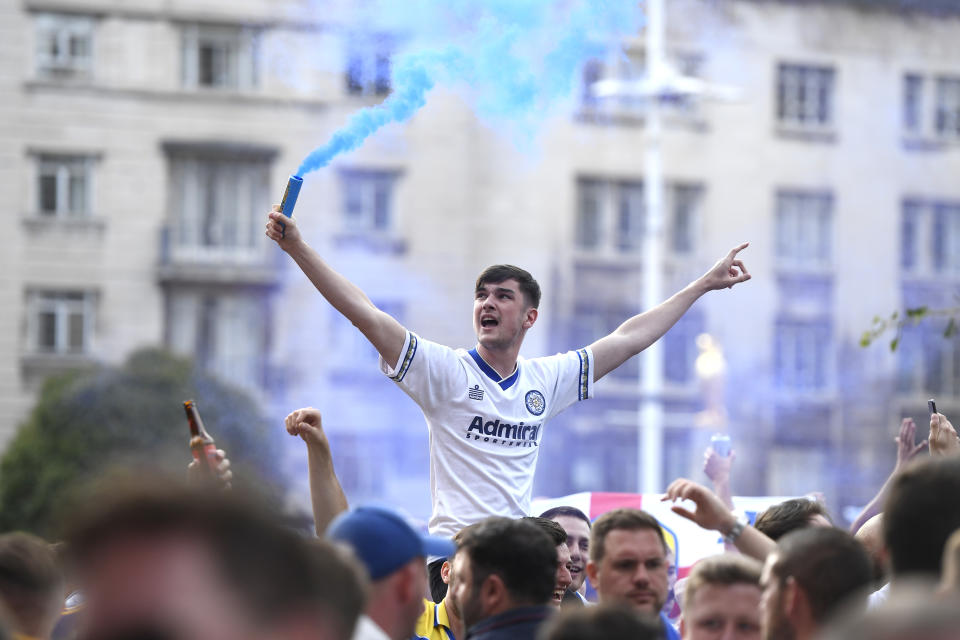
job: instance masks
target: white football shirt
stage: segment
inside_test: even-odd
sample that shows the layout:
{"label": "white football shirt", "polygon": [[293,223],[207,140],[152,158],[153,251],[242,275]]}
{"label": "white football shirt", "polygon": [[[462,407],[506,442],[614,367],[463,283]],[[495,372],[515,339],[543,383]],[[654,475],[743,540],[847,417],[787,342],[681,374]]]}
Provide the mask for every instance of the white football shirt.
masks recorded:
{"label": "white football shirt", "polygon": [[381,358],[379,367],[421,407],[428,427],[430,448],[430,486],[434,510],[428,525],[430,534],[451,537],[462,528],[492,515],[515,517],[528,515],[532,493],[533,479],[545,422],[568,406],[593,396],[593,355],[589,348],[527,360],[519,358],[514,373],[503,379],[475,350],[454,349],[425,340],[408,330],[399,360],[392,367]]}

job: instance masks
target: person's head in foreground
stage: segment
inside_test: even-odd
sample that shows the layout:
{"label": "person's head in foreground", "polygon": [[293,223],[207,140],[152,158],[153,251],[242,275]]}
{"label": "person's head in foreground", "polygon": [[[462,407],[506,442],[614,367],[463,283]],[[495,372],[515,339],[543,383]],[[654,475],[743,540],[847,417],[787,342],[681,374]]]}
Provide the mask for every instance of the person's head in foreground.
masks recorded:
{"label": "person's head in foreground", "polygon": [[760,602],[761,596],[760,581],[761,565],[755,560],[742,555],[725,554],[706,558],[694,565],[686,582],[681,633],[684,640],[759,640],[761,636]]}
{"label": "person's head in foreground", "polygon": [[572,580],[570,569],[571,564],[570,553],[566,542],[567,538],[566,532],[557,522],[541,517],[527,517],[523,519],[536,525],[549,535],[555,544],[557,553],[557,560],[555,586],[551,601],[552,606],[560,608],[566,590],[571,586]]}
{"label": "person's head in foreground", "polygon": [[555,616],[543,626],[537,636],[537,640],[664,640],[664,630],[658,619],[642,613],[623,603],[603,603],[596,606],[567,610]]}
{"label": "person's head in foreground", "polygon": [[870,559],[862,546],[847,532],[835,528],[811,527],[792,532],[781,539],[776,550],[768,556],[761,575],[763,635],[768,640],[803,640],[814,637],[832,617],[848,608],[852,610],[863,609],[872,575]]}
{"label": "person's head in foreground", "polygon": [[570,590],[579,591],[585,582],[586,576],[585,570],[589,557],[589,543],[591,531],[591,523],[588,517],[580,510],[569,506],[561,506],[546,510],[541,516],[556,522],[567,532],[567,544],[571,559],[571,581]]}
{"label": "person's head in foreground", "polygon": [[362,506],[341,514],[331,522],[326,532],[326,538],[349,546],[366,570],[371,580],[369,600],[365,611],[372,621],[391,638],[399,640],[412,637],[418,619],[423,610],[424,587],[427,583],[426,558],[432,555],[446,557],[454,554],[454,544],[448,539],[418,534],[399,514],[384,508],[372,506]]}
{"label": "person's head in foreground", "polygon": [[821,640],[960,640],[960,600],[956,596],[946,598],[934,596],[935,583],[921,580],[906,585],[901,584],[881,606],[840,616],[827,627],[821,636]]}
{"label": "person's head in foreground", "polygon": [[940,574],[945,543],[954,530],[960,528],[960,461],[957,457],[929,458],[910,465],[894,477],[884,509],[883,534],[894,583],[908,576],[919,576],[936,579]]}
{"label": "person's head in foreground", "polygon": [[231,493],[192,490],[165,479],[143,480],[128,478],[88,497],[68,528],[67,548],[86,599],[81,636],[84,640],[148,639],[153,640],[234,640],[266,638],[308,640],[349,640],[364,603],[364,578],[357,564],[327,542],[307,539],[279,525],[277,516]]}
{"label": "person's head in foreground", "polygon": [[33,638],[49,638],[61,612],[65,593],[65,583],[56,555],[50,545],[41,539],[27,533],[9,533],[0,536],[0,606],[8,612],[7,618],[13,631],[23,636]]}
{"label": "person's head in foreground", "polygon": [[623,508],[610,511],[599,517],[593,524],[590,546],[591,557],[587,567],[587,574],[601,602],[626,602],[642,612],[658,615],[666,601],[669,588],[669,577],[668,548],[658,521],[652,516],[638,509]]}
{"label": "person's head in foreground", "polygon": [[451,586],[453,598],[468,630],[485,620],[521,608],[542,607],[549,603],[554,592],[557,562],[556,545],[549,535],[530,521],[493,517],[480,522],[464,534],[454,557],[453,572],[456,576],[456,583]]}
{"label": "person's head in foreground", "polygon": [[757,516],[754,527],[775,541],[792,531],[811,526],[832,527],[833,525],[823,504],[818,501],[805,498],[793,498],[771,506]]}

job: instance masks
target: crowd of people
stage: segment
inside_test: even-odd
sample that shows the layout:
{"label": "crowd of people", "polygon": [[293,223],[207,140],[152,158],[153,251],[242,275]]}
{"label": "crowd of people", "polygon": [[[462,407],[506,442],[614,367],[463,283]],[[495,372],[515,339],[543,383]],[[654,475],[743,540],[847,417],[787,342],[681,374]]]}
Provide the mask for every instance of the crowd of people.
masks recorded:
{"label": "crowd of people", "polygon": [[821,502],[802,497],[774,505],[751,522],[734,509],[729,482],[733,457],[707,450],[704,469],[713,487],[679,477],[662,494],[675,513],[724,538],[725,552],[700,560],[680,580],[661,522],[642,509],[616,508],[593,518],[569,504],[531,515],[532,480],[547,420],[574,403],[593,397],[594,383],[658,340],[702,295],[750,280],[736,246],[699,278],[660,305],[631,318],[590,345],[550,357],[523,359],[519,347],[539,316],[540,287],[527,271],[507,264],[484,269],[474,287],[475,348],[453,349],[425,340],[376,307],[361,290],[327,264],[301,237],[296,221],[273,208],[265,231],[300,267],[326,300],[356,326],[380,353],[380,369],[422,408],[429,433],[432,512],[426,533],[418,530],[402,515],[385,506],[350,505],[338,479],[319,409],[301,408],[285,417],[285,431],[305,442],[315,534],[307,535],[285,526],[279,510],[233,488],[229,461],[222,450],[193,462],[185,480],[137,475],[92,488],[64,524],[63,538],[54,545],[23,532],[0,535],[0,638],[111,640],[275,639],[280,640],[438,640],[709,639],[960,638],[960,439],[945,415],[931,414],[929,439],[916,443],[917,425],[906,419],[899,428],[897,467],[848,531],[837,527]]}

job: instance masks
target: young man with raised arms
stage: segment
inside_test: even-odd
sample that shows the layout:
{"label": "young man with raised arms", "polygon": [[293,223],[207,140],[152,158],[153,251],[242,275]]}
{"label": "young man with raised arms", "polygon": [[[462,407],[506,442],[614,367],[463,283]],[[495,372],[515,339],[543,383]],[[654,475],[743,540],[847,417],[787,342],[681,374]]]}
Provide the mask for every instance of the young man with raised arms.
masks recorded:
{"label": "young man with raised arms", "polygon": [[519,517],[529,513],[534,472],[545,422],[574,402],[593,396],[593,383],[659,339],[702,294],[748,280],[750,276],[737,254],[747,247],[746,243],[734,248],[702,276],[658,306],[626,320],[616,331],[577,351],[526,360],[518,356],[525,334],[537,321],[540,287],[527,271],[506,264],[488,268],[476,280],[473,321],[478,343],[472,350],[456,350],[425,340],[373,305],[364,292],[331,267],[303,240],[295,218],[285,218],[275,205],[266,224],[266,233],[294,260],[329,303],[355,325],[380,353],[380,368],[418,404],[426,417],[430,439],[430,477],[433,511],[429,524],[430,533],[450,537],[463,527],[493,515]]}

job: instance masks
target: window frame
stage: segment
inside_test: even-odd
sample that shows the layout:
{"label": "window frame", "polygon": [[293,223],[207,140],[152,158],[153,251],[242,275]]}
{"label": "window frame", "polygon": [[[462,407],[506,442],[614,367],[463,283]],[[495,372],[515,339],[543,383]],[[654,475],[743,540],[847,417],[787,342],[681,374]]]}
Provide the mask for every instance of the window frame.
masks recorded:
{"label": "window frame", "polygon": [[[34,153],[34,167],[32,212],[35,217],[45,219],[78,220],[93,218],[95,185],[95,164],[98,159],[96,155],[77,153],[63,153],[42,151]],[[78,209],[74,209],[70,191],[72,178],[81,178],[83,186],[82,200]],[[54,209],[45,209],[44,179],[50,177],[54,179]]]}
{"label": "window frame", "polygon": [[[95,20],[93,16],[70,13],[41,12],[34,15],[35,55],[34,70],[38,77],[59,79],[88,77],[92,74],[94,66]],[[74,36],[85,43],[85,55],[72,55],[71,50]],[[60,53],[52,55],[47,46],[52,41],[56,41]]]}
{"label": "window frame", "polygon": [[[345,233],[358,234],[390,235],[396,230],[396,188],[401,171],[386,169],[351,168],[340,170],[338,174],[338,187],[340,191],[340,220],[341,228]],[[356,217],[350,213],[356,201],[357,192],[352,189],[359,188],[359,206]],[[384,200],[382,216],[378,211],[378,200],[382,196]],[[383,222],[377,222],[382,218]]]}
{"label": "window frame", "polygon": [[[44,289],[28,289],[26,306],[27,320],[27,349],[29,353],[38,355],[77,356],[89,355],[92,349],[96,317],[96,294],[90,290],[74,289]],[[54,323],[53,332],[53,343],[49,345],[42,344],[43,332],[41,314],[52,314]],[[80,346],[72,347],[71,330],[71,319],[72,315],[80,315],[81,329]]]}
{"label": "window frame", "polygon": [[[258,52],[259,44],[259,29],[244,25],[234,25],[203,23],[189,23],[182,26],[180,54],[181,54],[181,85],[186,89],[200,91],[223,92],[238,92],[254,90],[260,87],[260,73]],[[227,58],[222,71],[223,81],[204,82],[201,53],[205,46],[216,46],[223,49]]]}
{"label": "window frame", "polygon": [[[835,66],[826,64],[791,62],[777,62],[775,85],[775,119],[779,128],[791,131],[819,133],[831,133],[836,129],[836,123],[838,74]],[[825,91],[825,97],[820,95]]]}
{"label": "window frame", "polygon": [[[831,190],[782,187],[775,190],[774,221],[776,264],[778,268],[811,272],[822,272],[831,270],[834,262],[835,233],[834,228],[836,199]],[[817,237],[811,246],[801,246],[809,229],[810,209],[816,217],[813,228]],[[790,207],[786,206],[789,201],[796,203]]]}

